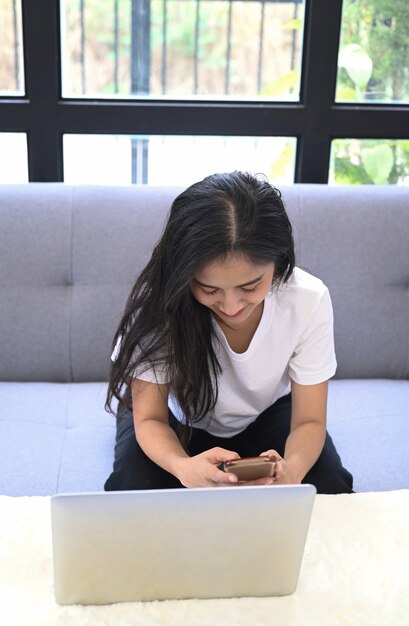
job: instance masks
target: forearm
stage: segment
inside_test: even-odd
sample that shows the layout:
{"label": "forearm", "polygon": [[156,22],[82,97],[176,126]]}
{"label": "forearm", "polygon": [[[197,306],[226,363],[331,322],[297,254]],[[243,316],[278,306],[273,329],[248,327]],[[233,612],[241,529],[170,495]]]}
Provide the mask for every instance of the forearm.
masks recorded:
{"label": "forearm", "polygon": [[325,441],[326,429],[325,424],[315,421],[301,423],[293,429],[287,439],[285,448],[284,457],[289,475],[294,483],[300,483],[319,457],[321,453]]}
{"label": "forearm", "polygon": [[213,487],[219,484],[227,484],[236,483],[237,479],[234,475],[220,470],[219,466],[226,460],[238,457],[236,452],[216,447],[194,456],[189,456],[182,447],[173,429],[163,421],[154,418],[143,420],[134,428],[138,442],[145,454],[154,462],[165,470],[172,474],[186,487]]}
{"label": "forearm", "polygon": [[137,440],[142,449],[149,458],[155,463],[170,473],[178,477],[179,464],[181,460],[188,458],[188,454],[184,450],[178,439],[177,435],[169,425],[157,419],[146,419],[135,425],[135,432]]}

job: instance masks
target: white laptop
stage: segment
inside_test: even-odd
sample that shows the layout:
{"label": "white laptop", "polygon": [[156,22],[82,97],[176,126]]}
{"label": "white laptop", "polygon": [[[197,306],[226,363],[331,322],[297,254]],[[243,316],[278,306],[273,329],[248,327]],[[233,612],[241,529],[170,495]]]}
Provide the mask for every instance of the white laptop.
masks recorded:
{"label": "white laptop", "polygon": [[296,588],[316,490],[313,485],[292,485],[288,486],[257,486],[110,492],[56,495],[51,498],[55,596],[59,604],[105,604],[130,601],[146,601],[167,599],[286,595],[294,592]]}

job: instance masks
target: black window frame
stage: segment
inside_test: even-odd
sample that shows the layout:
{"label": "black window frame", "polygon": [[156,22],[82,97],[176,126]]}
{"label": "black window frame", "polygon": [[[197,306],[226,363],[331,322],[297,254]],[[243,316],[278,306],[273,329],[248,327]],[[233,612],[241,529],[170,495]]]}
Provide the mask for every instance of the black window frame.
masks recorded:
{"label": "black window frame", "polygon": [[300,102],[242,101],[159,100],[138,98],[118,99],[62,98],[60,58],[60,0],[22,0],[25,89],[26,97],[0,97],[0,132],[27,132],[29,182],[63,182],[63,134],[82,134],[171,135],[267,136],[296,137],[297,143],[294,183],[328,183],[331,141],[338,138],[375,139],[409,139],[409,104],[340,104],[335,102],[337,64],[342,12],[342,0],[306,0],[300,98]]}

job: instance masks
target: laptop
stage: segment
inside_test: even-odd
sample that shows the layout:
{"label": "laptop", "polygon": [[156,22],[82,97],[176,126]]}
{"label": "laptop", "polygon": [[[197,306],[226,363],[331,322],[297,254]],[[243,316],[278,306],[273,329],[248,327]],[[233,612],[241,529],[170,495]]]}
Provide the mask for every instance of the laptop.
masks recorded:
{"label": "laptop", "polygon": [[107,604],[120,602],[174,599],[288,595],[296,590],[316,489],[311,485],[279,485],[275,486],[254,486],[107,492],[80,494],[62,494],[51,497],[51,510],[55,597],[58,604]]}

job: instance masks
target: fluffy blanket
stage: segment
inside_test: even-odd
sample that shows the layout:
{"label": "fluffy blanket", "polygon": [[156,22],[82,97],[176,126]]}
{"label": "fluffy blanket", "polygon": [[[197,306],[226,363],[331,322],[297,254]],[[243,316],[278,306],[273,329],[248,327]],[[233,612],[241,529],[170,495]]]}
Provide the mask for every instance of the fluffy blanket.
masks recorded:
{"label": "fluffy blanket", "polygon": [[316,497],[298,588],[294,595],[283,597],[210,600],[188,600],[121,604],[102,606],[59,606],[55,603],[53,589],[49,499],[44,497],[18,498],[0,496],[0,624],[6,626],[87,626],[160,626],[257,626],[336,625],[367,626],[401,626],[409,623],[409,489],[389,492]]}

